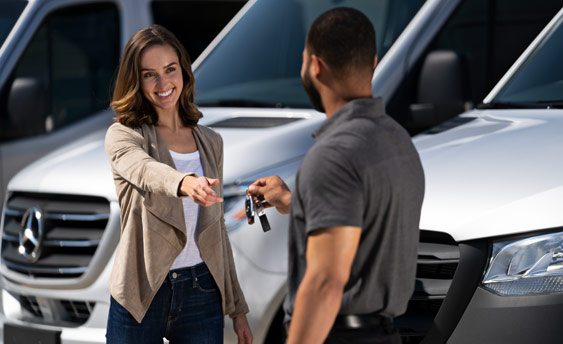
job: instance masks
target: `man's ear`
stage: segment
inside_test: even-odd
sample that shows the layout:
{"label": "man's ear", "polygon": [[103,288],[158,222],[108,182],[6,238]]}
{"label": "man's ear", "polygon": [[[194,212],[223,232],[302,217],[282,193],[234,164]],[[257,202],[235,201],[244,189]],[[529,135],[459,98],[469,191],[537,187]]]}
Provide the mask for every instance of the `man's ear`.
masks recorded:
{"label": "man's ear", "polygon": [[375,56],[373,66],[374,70],[376,67],[378,62],[378,58],[376,54]]}
{"label": "man's ear", "polygon": [[311,57],[311,71],[312,75],[318,78],[323,68],[324,67],[323,62],[319,57],[314,54],[312,54]]}

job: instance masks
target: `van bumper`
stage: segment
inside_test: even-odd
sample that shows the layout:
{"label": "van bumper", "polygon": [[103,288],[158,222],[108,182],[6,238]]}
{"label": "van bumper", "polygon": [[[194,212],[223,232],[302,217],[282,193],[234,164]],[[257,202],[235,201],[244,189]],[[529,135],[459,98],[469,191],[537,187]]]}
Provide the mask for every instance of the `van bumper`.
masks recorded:
{"label": "van bumper", "polygon": [[490,241],[485,239],[459,243],[460,259],[452,283],[429,332],[425,336],[421,344],[438,344],[442,343],[453,344],[496,344],[509,343],[513,344],[528,343],[561,343],[561,330],[563,315],[563,293],[543,294],[533,294],[517,296],[501,296],[486,289],[481,286],[483,275],[489,259]]}
{"label": "van bumper", "polygon": [[448,340],[447,344],[484,343],[509,343],[513,344],[526,343],[556,343],[562,340],[561,330],[563,314],[563,293],[544,295],[514,296],[501,296],[488,291],[482,287],[478,287],[454,331]]}

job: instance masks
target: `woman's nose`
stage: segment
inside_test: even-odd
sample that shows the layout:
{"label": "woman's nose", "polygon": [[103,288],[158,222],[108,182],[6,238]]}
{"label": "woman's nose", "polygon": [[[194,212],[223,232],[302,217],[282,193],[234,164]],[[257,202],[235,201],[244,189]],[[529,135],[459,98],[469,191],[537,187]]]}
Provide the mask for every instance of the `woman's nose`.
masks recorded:
{"label": "woman's nose", "polygon": [[164,77],[162,76],[157,76],[155,82],[156,80],[156,85],[159,90],[162,86],[164,86],[166,82],[166,81]]}

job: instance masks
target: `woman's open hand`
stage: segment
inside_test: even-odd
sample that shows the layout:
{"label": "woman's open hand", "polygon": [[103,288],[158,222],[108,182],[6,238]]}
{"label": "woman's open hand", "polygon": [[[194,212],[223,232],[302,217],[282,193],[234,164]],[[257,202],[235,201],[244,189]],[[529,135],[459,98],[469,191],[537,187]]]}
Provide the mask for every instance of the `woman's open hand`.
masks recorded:
{"label": "woman's open hand", "polygon": [[223,199],[217,196],[215,191],[210,187],[218,184],[220,180],[204,177],[186,176],[182,181],[180,187],[180,193],[189,197],[197,204],[202,206],[207,207],[219,202],[223,202]]}

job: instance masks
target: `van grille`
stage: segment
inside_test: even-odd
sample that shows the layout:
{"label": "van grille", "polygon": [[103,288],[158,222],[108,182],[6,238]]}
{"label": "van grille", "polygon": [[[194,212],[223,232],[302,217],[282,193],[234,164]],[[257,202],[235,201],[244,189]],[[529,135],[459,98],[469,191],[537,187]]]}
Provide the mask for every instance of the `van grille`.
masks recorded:
{"label": "van grille", "polygon": [[430,328],[437,313],[449,289],[459,262],[460,256],[458,245],[449,234],[437,232],[421,231],[419,243],[415,290],[408,305],[406,313],[394,320],[403,338],[403,343],[419,343]]}
{"label": "van grille", "polygon": [[75,278],[81,276],[86,270],[100,242],[110,216],[110,204],[105,198],[68,195],[60,195],[16,193],[8,200],[5,211],[4,226],[4,231],[2,235],[2,262],[9,270],[32,277],[59,278]]}
{"label": "van grille", "polygon": [[12,296],[18,300],[22,308],[22,312],[19,317],[19,320],[43,324],[74,326],[78,326],[84,324],[89,318],[92,313],[95,306],[95,302],[86,301],[66,300],[39,298],[32,296],[28,296],[12,294]]}

